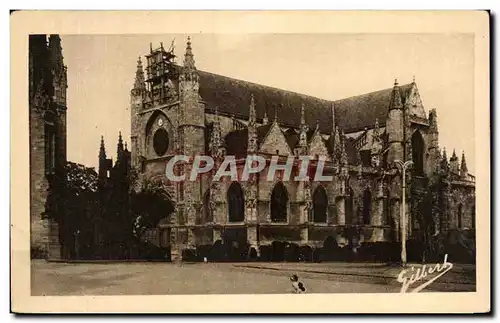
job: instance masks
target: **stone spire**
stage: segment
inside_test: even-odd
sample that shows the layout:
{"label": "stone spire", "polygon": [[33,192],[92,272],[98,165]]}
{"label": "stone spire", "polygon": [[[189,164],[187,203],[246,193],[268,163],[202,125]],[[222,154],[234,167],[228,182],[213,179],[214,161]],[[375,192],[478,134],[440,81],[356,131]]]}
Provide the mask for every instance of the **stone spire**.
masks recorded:
{"label": "stone spire", "polygon": [[391,96],[389,107],[389,111],[395,109],[399,109],[397,110],[403,109],[403,106],[401,97],[400,88],[397,79],[395,79],[394,86],[392,91]]}
{"label": "stone spire", "polygon": [[263,121],[263,125],[264,125],[268,124],[269,120],[268,121],[267,111],[264,112]]}
{"label": "stone spire", "polygon": [[387,158],[387,162],[390,166],[397,160],[403,160],[405,151],[404,148],[404,126],[405,118],[404,114],[400,88],[396,78],[391,95],[389,105],[388,117],[386,123],[387,142],[388,146]]}
{"label": "stone spire", "polygon": [[335,107],[333,102],[332,105],[331,109],[332,115],[332,134],[334,134],[336,130],[335,112]]}
{"label": "stone spire", "polygon": [[346,148],[346,142],[347,142],[345,134],[343,130],[342,129],[341,138],[341,143],[340,148],[341,146],[340,159],[340,164],[345,166],[348,164],[348,160]]}
{"label": "stone spire", "polygon": [[121,159],[122,153],[123,155],[124,148],[122,136],[121,132],[120,130],[119,135],[117,147],[117,160]]}
{"label": "stone spire", "polygon": [[442,158],[440,163],[440,167],[441,171],[445,174],[449,172],[450,169],[447,156],[446,149],[447,148],[443,148]]}
{"label": "stone spire", "polygon": [[307,135],[308,127],[305,121],[305,114],[304,110],[305,110],[304,104],[302,104],[301,109],[301,116],[300,125],[299,138],[298,147],[300,151],[300,154],[306,154],[307,152]]}
{"label": "stone spire", "polygon": [[450,159],[450,168],[452,172],[452,173],[459,174],[459,167],[458,158],[456,154],[455,150],[454,148],[452,155],[452,156]]}
{"label": "stone spire", "polygon": [[[183,63],[184,67],[181,75],[180,76],[180,81],[193,81],[196,85],[198,82],[199,78],[195,65],[194,56],[192,50],[190,37],[188,37],[187,42],[186,49],[184,57],[184,61]],[[196,87],[196,91],[198,91],[197,85]]]}
{"label": "stone spire", "polygon": [[107,176],[107,171],[108,173],[109,167],[108,161],[106,154],[105,145],[103,136],[101,136],[101,139],[99,153],[99,158],[98,173],[100,181],[104,180]]}
{"label": "stone spire", "polygon": [[465,154],[466,153],[462,152],[461,164],[460,169],[460,175],[462,178],[466,178],[468,174],[468,169],[466,163]]}
{"label": "stone spire", "polygon": [[252,93],[251,97],[249,109],[248,135],[248,142],[247,149],[248,153],[255,153],[257,150],[257,132],[255,104],[254,100],[254,96]]}
{"label": "stone spire", "polygon": [[101,136],[100,146],[99,155],[99,159],[106,159],[105,143],[104,142],[103,136]]}
{"label": "stone spire", "polygon": [[137,93],[138,92],[142,90],[145,90],[146,86],[145,85],[145,80],[143,68],[141,59],[142,58],[138,57],[136,73],[135,78],[133,91],[134,89]]}
{"label": "stone spire", "polygon": [[334,133],[332,134],[333,138],[333,160],[336,161],[340,162],[342,151],[343,149],[340,134],[338,127],[337,126],[334,130]]}
{"label": "stone spire", "polygon": [[215,119],[213,123],[213,126],[210,139],[210,143],[209,145],[211,155],[215,158],[220,157],[221,157],[221,129],[217,106],[215,109]]}
{"label": "stone spire", "polygon": [[189,70],[196,70],[194,56],[192,52],[191,41],[190,37],[188,36],[186,45],[186,49],[184,57],[184,67]]}

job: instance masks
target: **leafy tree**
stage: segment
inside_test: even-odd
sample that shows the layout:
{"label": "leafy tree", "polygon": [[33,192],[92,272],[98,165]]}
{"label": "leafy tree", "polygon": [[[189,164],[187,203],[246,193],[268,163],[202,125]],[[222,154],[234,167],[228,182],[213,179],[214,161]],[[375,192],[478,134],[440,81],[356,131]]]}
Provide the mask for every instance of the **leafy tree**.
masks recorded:
{"label": "leafy tree", "polygon": [[133,222],[133,231],[135,236],[140,239],[148,229],[156,227],[161,220],[171,215],[174,211],[174,206],[171,195],[161,180],[144,180],[141,185],[141,189],[137,191],[131,190],[131,211]]}
{"label": "leafy tree", "polygon": [[62,246],[62,258],[69,258],[78,256],[79,250],[82,246],[90,248],[93,232],[93,217],[97,209],[97,174],[93,168],[88,168],[80,164],[68,162],[64,168],[60,169],[54,174],[48,177],[49,185],[48,196],[46,202],[46,208],[43,216],[57,222],[59,226],[59,239]]}

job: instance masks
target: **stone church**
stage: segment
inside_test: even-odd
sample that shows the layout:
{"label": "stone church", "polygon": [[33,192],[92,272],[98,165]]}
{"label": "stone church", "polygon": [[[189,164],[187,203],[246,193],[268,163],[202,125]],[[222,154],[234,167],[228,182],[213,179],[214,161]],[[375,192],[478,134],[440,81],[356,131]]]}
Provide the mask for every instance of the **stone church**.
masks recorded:
{"label": "stone church", "polygon": [[[332,101],[230,78],[197,69],[191,42],[188,38],[182,67],[176,63],[173,50],[166,50],[162,45],[145,55],[145,70],[139,57],[131,98],[131,165],[140,176],[135,188],[140,189],[141,181],[158,180],[163,182],[175,205],[175,213],[166,215],[148,237],[159,245],[170,248],[172,259],[178,259],[190,254],[199,255],[216,245],[234,246],[248,257],[261,257],[292,248],[303,258],[308,258],[316,250],[332,245],[342,249],[356,250],[365,246],[381,246],[382,254],[385,246],[400,244],[402,187],[401,170],[396,167],[396,160],[414,162],[407,172],[406,209],[408,242],[418,240],[422,230],[432,231],[432,236],[455,230],[472,238],[475,226],[475,179],[468,171],[464,153],[460,159],[454,150],[449,160],[445,149],[439,145],[438,117],[435,109],[425,112],[416,82],[401,85],[396,81],[385,89],[348,98]],[[168,182],[165,175],[166,164],[175,154],[212,156],[218,165],[225,156],[235,155],[240,172],[248,154],[259,154],[269,162],[272,156],[279,156],[279,161],[284,164],[289,156],[309,155],[316,161],[321,157],[327,160],[324,175],[333,175],[333,181],[323,182],[281,181],[279,173],[273,183],[266,180],[266,170],[244,182],[232,181],[228,176],[217,182],[211,180],[215,172],[203,174],[198,181]],[[430,222],[420,221],[425,211],[419,200],[434,187],[437,180],[441,185],[436,191]],[[191,166],[185,164],[176,168],[177,172],[188,173]]]}
{"label": "stone church", "polygon": [[29,35],[29,129],[30,173],[30,231],[32,256],[36,253],[41,253],[43,257],[60,258],[59,230],[57,222],[42,218],[45,211],[48,193],[60,186],[55,181],[56,175],[62,171],[66,164],[66,118],[67,102],[66,98],[67,84],[67,69],[64,64],[60,39],[59,35]]}

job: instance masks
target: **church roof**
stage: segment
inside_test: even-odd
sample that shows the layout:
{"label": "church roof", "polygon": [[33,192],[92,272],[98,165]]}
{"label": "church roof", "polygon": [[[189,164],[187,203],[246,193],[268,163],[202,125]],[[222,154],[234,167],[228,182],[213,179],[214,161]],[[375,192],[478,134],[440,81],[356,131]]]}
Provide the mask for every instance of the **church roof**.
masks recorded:
{"label": "church roof", "polygon": [[[214,113],[217,106],[220,115],[234,116],[241,119],[248,119],[250,96],[254,95],[257,119],[262,120],[266,112],[269,119],[273,120],[276,115],[280,124],[291,127],[298,127],[300,122],[300,110],[303,103],[305,107],[305,121],[313,130],[318,122],[321,133],[332,133],[332,119],[331,112],[332,104],[335,104],[335,123],[347,133],[360,130],[366,127],[373,127],[377,118],[381,126],[385,125],[392,87],[382,90],[334,101],[330,101],[302,94],[244,81],[199,70],[200,82],[200,96],[205,103],[207,112]],[[403,103],[409,92],[412,84],[400,85]]]}

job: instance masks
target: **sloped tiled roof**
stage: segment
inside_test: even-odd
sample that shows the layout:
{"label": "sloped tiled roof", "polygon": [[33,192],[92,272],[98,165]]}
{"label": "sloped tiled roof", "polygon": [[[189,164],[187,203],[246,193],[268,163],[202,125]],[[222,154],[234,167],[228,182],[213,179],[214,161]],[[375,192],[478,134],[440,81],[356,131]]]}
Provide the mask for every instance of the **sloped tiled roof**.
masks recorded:
{"label": "sloped tiled roof", "polygon": [[[305,120],[311,129],[315,128],[318,122],[321,133],[332,133],[332,119],[331,112],[332,104],[335,104],[335,123],[347,133],[361,130],[366,127],[373,127],[377,118],[381,126],[385,125],[392,87],[377,91],[334,101],[326,100],[302,94],[258,84],[224,76],[204,71],[198,70],[200,85],[199,91],[207,112],[214,113],[217,106],[219,114],[248,120],[250,97],[253,93],[255,102],[257,119],[261,122],[266,112],[269,120],[273,120],[276,114],[280,125],[298,128],[300,121],[300,111],[303,103],[305,108]],[[404,104],[411,88],[412,84],[400,85],[402,97],[402,103]],[[181,72],[182,66],[175,65],[177,74]]]}
{"label": "sloped tiled roof", "polygon": [[[331,133],[332,127],[331,106],[335,104],[335,120],[337,125],[346,132],[350,132],[373,126],[377,117],[381,126],[385,124],[386,120],[392,87],[382,90],[335,101],[330,101],[306,95],[239,80],[199,70],[200,82],[200,94],[208,112],[214,113],[217,106],[219,114],[247,120],[250,97],[253,93],[255,102],[257,119],[261,121],[265,113],[271,121],[277,115],[280,124],[297,128],[300,121],[300,110],[303,103],[305,107],[305,120],[311,129],[315,128],[318,122],[321,133]],[[403,103],[409,92],[411,84],[400,85]]]}
{"label": "sloped tiled roof", "polygon": [[[340,128],[347,132],[351,132],[361,130],[365,127],[371,128],[374,125],[377,118],[380,126],[384,126],[388,114],[388,110],[392,89],[391,87],[386,89],[361,95],[334,101],[335,107],[335,119]],[[403,105],[410,91],[412,84],[400,85]]]}

